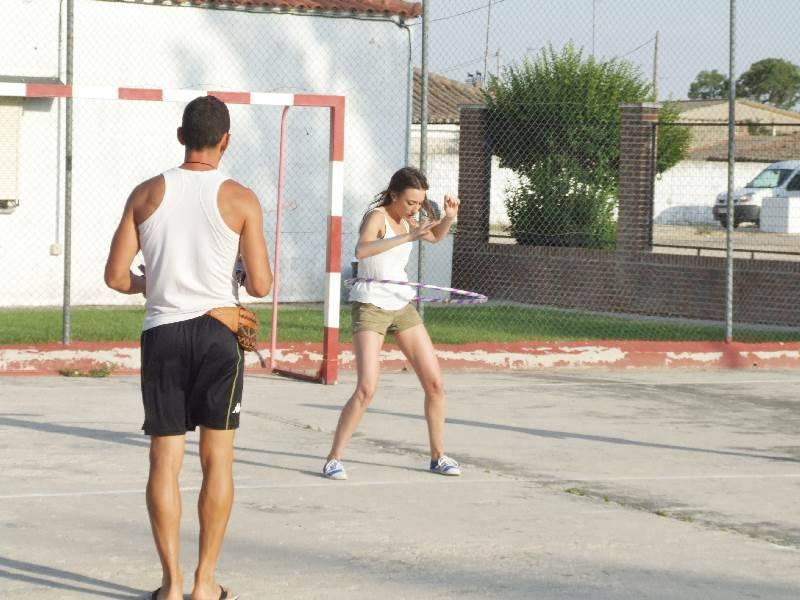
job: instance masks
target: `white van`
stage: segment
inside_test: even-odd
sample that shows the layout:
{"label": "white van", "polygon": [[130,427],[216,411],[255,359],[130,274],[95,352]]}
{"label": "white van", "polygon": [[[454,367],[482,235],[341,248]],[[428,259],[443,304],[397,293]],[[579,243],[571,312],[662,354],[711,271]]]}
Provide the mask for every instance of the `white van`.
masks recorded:
{"label": "white van", "polygon": [[[741,188],[737,188],[734,192],[734,217],[733,226],[737,227],[744,222],[751,222],[760,227],[761,201],[766,197],[788,195],[785,193],[800,191],[800,160],[775,162],[763,170],[751,181]],[[717,197],[712,210],[714,219],[720,222],[722,227],[727,227],[727,192],[722,192]]]}

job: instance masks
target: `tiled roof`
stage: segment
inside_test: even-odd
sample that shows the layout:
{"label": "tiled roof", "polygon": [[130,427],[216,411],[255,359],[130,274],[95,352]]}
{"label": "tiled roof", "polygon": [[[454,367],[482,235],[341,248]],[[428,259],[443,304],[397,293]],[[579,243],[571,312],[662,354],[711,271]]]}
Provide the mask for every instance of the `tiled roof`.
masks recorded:
{"label": "tiled roof", "polygon": [[[800,132],[793,134],[770,136],[736,136],[735,156],[737,161],[760,162],[773,162],[800,159]],[[690,149],[689,160],[727,161],[727,140],[722,140],[718,142]]]}
{"label": "tiled roof", "polygon": [[[401,0],[146,0],[149,4],[181,5],[235,9],[239,8],[299,10],[316,11],[314,10],[327,11],[392,15],[412,18],[420,16],[422,12],[422,6],[420,2],[412,2]],[[145,0],[116,0],[126,2],[145,2]]]}
{"label": "tiled roof", "polygon": [[[484,98],[482,90],[478,87],[450,79],[441,75],[429,73],[428,82],[428,105],[429,117],[428,122],[432,124],[445,124],[458,123],[460,118],[458,106],[462,104],[484,104]],[[421,73],[420,69],[415,69],[414,76],[413,107],[413,123],[420,123],[421,105]]]}
{"label": "tiled roof", "polygon": [[[754,111],[761,111],[761,115],[769,114],[771,120],[781,117],[794,121],[800,119],[800,112],[777,108],[770,105],[738,97],[736,101],[737,120],[743,115],[745,120],[755,115]],[[710,99],[708,100],[683,100],[675,101],[669,100],[664,102],[677,108],[684,118],[693,118],[687,113],[716,106],[720,111],[718,118],[708,118],[709,112],[703,111],[706,116],[702,120],[727,120],[728,99]],[[767,120],[765,116],[754,120],[763,121]]]}
{"label": "tiled roof", "polygon": [[707,100],[668,100],[663,103],[668,104],[676,107],[681,113],[692,110],[725,103],[726,105],[728,100],[720,99],[711,99]]}

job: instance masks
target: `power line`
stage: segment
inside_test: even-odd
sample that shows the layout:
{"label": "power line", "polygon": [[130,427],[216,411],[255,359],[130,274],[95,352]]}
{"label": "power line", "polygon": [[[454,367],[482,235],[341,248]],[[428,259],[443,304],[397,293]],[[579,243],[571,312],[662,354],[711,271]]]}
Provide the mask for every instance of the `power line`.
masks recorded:
{"label": "power line", "polygon": [[[497,5],[507,0],[494,0],[485,5],[472,9],[458,13],[447,16],[429,20],[430,23],[447,20],[455,18],[472,13],[488,9],[490,5]],[[415,23],[410,26],[415,26],[420,25],[420,23]]]}
{"label": "power line", "polygon": [[614,59],[618,59],[629,55],[635,52],[649,44],[655,40],[655,36],[650,38],[632,50],[623,54],[613,57]]}

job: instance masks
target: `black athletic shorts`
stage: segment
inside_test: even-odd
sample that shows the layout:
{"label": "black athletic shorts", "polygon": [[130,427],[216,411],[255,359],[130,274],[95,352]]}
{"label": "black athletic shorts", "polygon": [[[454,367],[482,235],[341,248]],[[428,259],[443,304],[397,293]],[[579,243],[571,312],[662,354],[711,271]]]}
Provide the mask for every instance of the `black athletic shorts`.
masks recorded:
{"label": "black athletic shorts", "polygon": [[179,435],[195,430],[197,425],[223,430],[239,428],[243,384],[244,356],[234,334],[224,325],[212,317],[204,315],[193,319],[154,327],[143,332],[141,336],[141,384],[145,418],[142,428],[147,435]]}

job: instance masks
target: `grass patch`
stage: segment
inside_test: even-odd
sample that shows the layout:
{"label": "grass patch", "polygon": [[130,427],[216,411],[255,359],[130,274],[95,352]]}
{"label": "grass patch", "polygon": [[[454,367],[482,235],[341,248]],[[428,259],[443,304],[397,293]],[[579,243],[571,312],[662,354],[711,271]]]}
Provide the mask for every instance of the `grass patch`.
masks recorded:
{"label": "grass patch", "polygon": [[107,377],[111,375],[113,371],[113,365],[108,364],[103,365],[103,366],[86,370],[70,367],[65,367],[58,370],[59,374],[66,377],[85,377],[98,378]]}
{"label": "grass patch", "polygon": [[[425,311],[425,321],[434,342],[440,344],[460,344],[486,342],[549,341],[557,342],[607,340],[701,341],[724,340],[724,327],[607,316],[584,313],[510,306],[489,305],[485,306],[428,306]],[[79,341],[138,341],[144,312],[142,307],[120,307],[110,308],[83,307],[72,310],[72,339]],[[55,343],[62,339],[62,312],[60,308],[44,309],[0,309],[0,344]],[[322,342],[323,314],[321,308],[296,308],[288,306],[280,310],[278,334],[280,342]],[[768,341],[800,341],[800,332],[735,329],[735,340],[745,342]],[[265,342],[271,338],[271,308],[255,307],[261,326],[258,340]],[[340,338],[343,343],[351,341],[351,325],[349,305],[341,311]]]}

